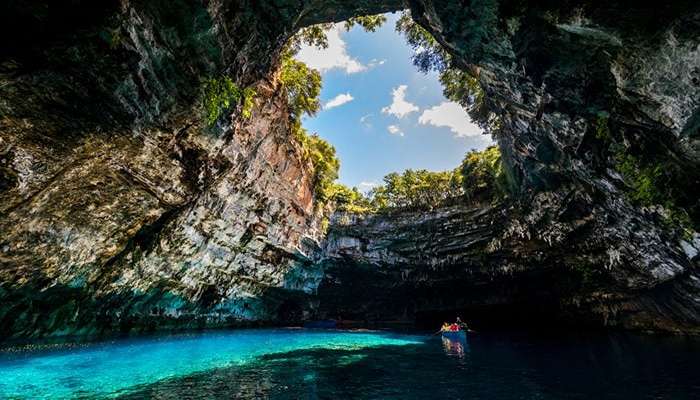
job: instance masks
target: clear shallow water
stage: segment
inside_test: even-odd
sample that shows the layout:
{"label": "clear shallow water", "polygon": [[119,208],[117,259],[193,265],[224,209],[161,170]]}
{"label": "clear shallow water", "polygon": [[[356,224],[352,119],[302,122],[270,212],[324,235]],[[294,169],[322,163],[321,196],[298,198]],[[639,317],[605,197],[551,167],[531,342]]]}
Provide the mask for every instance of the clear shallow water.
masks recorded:
{"label": "clear shallow water", "polygon": [[331,331],[285,330],[241,330],[139,339],[130,339],[63,350],[0,353],[0,398],[60,398],[189,399],[261,399],[580,399],[700,399],[698,367],[700,360],[700,344],[697,339],[648,337],[623,335],[550,336],[513,334],[472,334],[463,342],[446,341],[437,336]]}
{"label": "clear shallow water", "polygon": [[95,344],[66,350],[37,352],[4,352],[0,357],[0,398],[57,398],[113,396],[128,391],[136,386],[224,367],[242,366],[263,355],[309,349],[352,350],[380,346],[400,346],[420,343],[420,337],[373,333],[350,333],[337,331],[253,330],[237,330],[155,338],[124,340],[102,344]]}

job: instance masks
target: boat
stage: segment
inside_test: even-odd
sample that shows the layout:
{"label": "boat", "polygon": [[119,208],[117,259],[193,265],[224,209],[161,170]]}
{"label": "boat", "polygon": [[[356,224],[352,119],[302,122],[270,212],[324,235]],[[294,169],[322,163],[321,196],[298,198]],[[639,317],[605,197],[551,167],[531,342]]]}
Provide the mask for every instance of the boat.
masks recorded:
{"label": "boat", "polygon": [[466,331],[464,330],[460,330],[456,331],[441,331],[442,337],[454,340],[462,340],[466,339]]}

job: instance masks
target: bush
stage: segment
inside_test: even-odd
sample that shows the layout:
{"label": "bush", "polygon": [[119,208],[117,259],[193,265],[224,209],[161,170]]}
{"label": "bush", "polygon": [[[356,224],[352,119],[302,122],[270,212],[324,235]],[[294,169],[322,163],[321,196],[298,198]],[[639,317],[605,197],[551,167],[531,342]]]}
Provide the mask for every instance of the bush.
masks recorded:
{"label": "bush", "polygon": [[331,200],[334,204],[336,210],[357,213],[366,213],[375,212],[376,208],[372,204],[369,198],[360,192],[356,187],[350,188],[341,184],[334,184],[332,188]]}
{"label": "bush", "polygon": [[508,195],[513,185],[512,180],[507,173],[502,163],[500,151],[497,146],[491,146],[482,151],[471,151],[465,157],[459,169],[462,177],[462,186],[466,197],[471,200],[485,200],[490,201],[504,197]]}
{"label": "bush", "polygon": [[205,111],[205,115],[208,125],[214,125],[219,118],[232,107],[242,101],[242,114],[244,118],[250,118],[256,93],[253,88],[240,89],[233,81],[230,77],[225,76],[220,78],[211,78],[205,81],[203,92],[203,106]]}

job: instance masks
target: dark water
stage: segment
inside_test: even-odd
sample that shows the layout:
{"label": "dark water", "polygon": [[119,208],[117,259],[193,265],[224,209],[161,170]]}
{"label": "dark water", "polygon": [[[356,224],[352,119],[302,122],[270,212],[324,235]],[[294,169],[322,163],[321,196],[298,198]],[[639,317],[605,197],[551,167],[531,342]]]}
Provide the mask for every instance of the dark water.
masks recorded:
{"label": "dark water", "polygon": [[[129,340],[65,351],[13,353],[0,356],[0,376],[9,377],[0,382],[0,392],[15,398],[47,398],[198,399],[579,399],[700,399],[700,340],[691,338],[588,334],[584,335],[559,334],[546,336],[530,334],[469,334],[466,341],[446,341],[437,336],[389,333],[366,333],[270,330],[214,333],[140,340]],[[21,379],[43,379],[43,382],[25,382]]]}
{"label": "dark water", "polygon": [[291,399],[700,399],[700,343],[688,339],[649,338],[620,335],[589,338],[541,339],[520,335],[483,335],[471,334],[465,342],[452,342],[429,336],[424,343],[404,346],[383,346],[352,350],[303,350],[266,356],[242,368],[226,368],[147,386],[125,398],[191,399],[224,398],[256,399],[260,398]]}

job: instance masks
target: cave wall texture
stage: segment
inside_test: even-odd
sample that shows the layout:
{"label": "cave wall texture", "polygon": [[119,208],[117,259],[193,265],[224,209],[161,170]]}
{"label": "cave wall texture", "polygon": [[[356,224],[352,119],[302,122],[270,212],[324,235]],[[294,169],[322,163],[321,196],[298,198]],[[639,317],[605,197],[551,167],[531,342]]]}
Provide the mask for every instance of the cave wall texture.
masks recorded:
{"label": "cave wall texture", "polygon": [[[425,1],[338,1],[128,0],[100,1],[5,1],[0,11],[0,339],[235,325],[253,321],[285,322],[288,315],[387,320],[463,310],[478,314],[499,305],[505,317],[527,311],[580,324],[693,333],[700,332],[700,236],[669,221],[667,208],[635,206],[626,194],[628,184],[616,170],[612,144],[675,172],[667,184],[697,230],[700,146],[700,5],[693,2],[445,0]],[[406,8],[451,54],[460,67],[478,75],[488,109],[500,120],[495,136],[511,171],[518,177],[518,192],[509,204],[457,206],[432,211],[373,216],[335,215],[326,238],[320,228],[323,211],[315,207],[311,167],[289,136],[288,108],[276,76],[280,49],[299,27]],[[210,127],[203,120],[199,97],[203,78],[230,75],[240,87],[255,87],[257,94],[250,119],[237,108]]]}

